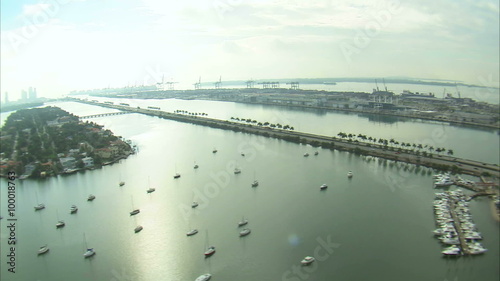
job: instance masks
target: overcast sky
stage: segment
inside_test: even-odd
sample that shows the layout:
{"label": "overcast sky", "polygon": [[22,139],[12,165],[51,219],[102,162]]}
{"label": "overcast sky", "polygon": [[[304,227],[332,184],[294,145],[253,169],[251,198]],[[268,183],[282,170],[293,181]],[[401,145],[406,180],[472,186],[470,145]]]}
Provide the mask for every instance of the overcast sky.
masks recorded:
{"label": "overcast sky", "polygon": [[498,87],[499,67],[499,0],[381,0],[367,1],[345,0],[187,0],[177,1],[155,0],[1,0],[1,92],[8,91],[12,99],[17,99],[22,88],[37,87],[39,95],[54,97],[65,94],[72,90],[157,83],[164,74],[166,81],[178,81],[187,88],[201,76],[202,81],[227,80],[281,78],[352,77],[376,77],[401,76],[421,78],[458,80],[473,84],[492,84]]}

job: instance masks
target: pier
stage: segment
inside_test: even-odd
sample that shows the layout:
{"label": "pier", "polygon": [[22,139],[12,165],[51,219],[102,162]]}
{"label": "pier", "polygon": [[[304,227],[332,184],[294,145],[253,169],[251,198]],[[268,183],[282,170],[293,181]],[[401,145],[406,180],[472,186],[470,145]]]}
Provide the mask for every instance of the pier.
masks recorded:
{"label": "pier", "polygon": [[450,199],[449,204],[450,209],[450,213],[452,217],[455,229],[457,233],[458,238],[460,242],[460,246],[463,254],[465,255],[469,255],[470,253],[469,248],[464,237],[464,235],[461,226],[460,220],[457,215],[456,210],[456,203],[455,199]]}

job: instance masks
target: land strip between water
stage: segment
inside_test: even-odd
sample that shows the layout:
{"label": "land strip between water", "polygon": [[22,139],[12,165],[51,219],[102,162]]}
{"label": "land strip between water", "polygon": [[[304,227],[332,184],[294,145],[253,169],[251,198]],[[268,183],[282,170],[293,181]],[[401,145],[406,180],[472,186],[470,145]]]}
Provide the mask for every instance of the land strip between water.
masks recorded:
{"label": "land strip between water", "polygon": [[439,170],[448,171],[476,176],[488,176],[496,181],[491,184],[496,186],[496,182],[500,177],[500,170],[498,164],[492,164],[449,156],[434,154],[424,156],[418,155],[414,152],[410,150],[400,150],[388,146],[345,140],[334,137],[280,129],[259,126],[218,119],[167,112],[156,109],[149,109],[89,101],[77,99],[71,99],[72,101],[124,111],[143,114],[178,121],[222,129],[259,135],[281,139],[292,142],[309,144],[313,146],[346,151],[361,155],[368,155],[381,158],[434,168]]}

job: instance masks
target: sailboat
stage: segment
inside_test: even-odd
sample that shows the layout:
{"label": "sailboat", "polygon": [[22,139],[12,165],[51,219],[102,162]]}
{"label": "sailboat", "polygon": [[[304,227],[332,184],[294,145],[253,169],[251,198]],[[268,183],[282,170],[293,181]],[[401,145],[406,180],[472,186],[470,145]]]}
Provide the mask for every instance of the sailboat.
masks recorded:
{"label": "sailboat", "polygon": [[[137,233],[143,230],[143,226],[142,225],[138,225],[134,228],[134,233]],[[135,216],[134,218],[134,222],[137,224],[137,221]]]}
{"label": "sailboat", "polygon": [[238,227],[243,226],[247,224],[248,224],[248,220],[243,217],[242,216],[242,220],[239,222],[238,223]]}
{"label": "sailboat", "polygon": [[84,241],[86,250],[87,251],[83,254],[84,258],[88,258],[96,254],[95,250],[92,248],[88,248],[86,239],[85,234],[84,232]]}
{"label": "sailboat", "polygon": [[65,226],[65,222],[64,221],[59,219],[58,212],[58,210],[56,210],[58,221],[56,225],[56,228],[60,228]]}
{"label": "sailboat", "polygon": [[48,252],[49,250],[48,245],[43,245],[45,246],[41,246],[37,252],[38,255],[42,255]]}
{"label": "sailboat", "polygon": [[45,205],[43,203],[39,203],[38,196],[38,192],[36,192],[36,198],[37,204],[38,205],[34,206],[35,211],[41,210],[45,208]]}
{"label": "sailboat", "polygon": [[[147,193],[151,193],[155,191],[155,188],[153,188],[149,187],[147,191]],[[148,186],[150,186],[150,180],[148,176]]]}
{"label": "sailboat", "polygon": [[132,206],[133,210],[130,212],[130,216],[136,215],[136,214],[140,213],[140,209],[134,209],[133,202],[133,199],[131,195]]}
{"label": "sailboat", "polygon": [[174,179],[180,178],[181,174],[180,176],[180,173],[178,173],[176,168],[175,167],[176,172],[174,176],[173,175]]}
{"label": "sailboat", "polygon": [[[213,255],[215,252],[216,251],[214,246],[209,246],[205,252],[204,253],[205,257],[207,258]],[[206,242],[207,246],[209,244],[208,241],[208,229],[206,232]]]}
{"label": "sailboat", "polygon": [[255,174],[255,170],[254,172],[254,180],[251,185],[252,187],[256,187],[260,184],[259,183],[256,179]]}
{"label": "sailboat", "polygon": [[199,166],[196,162],[195,160],[194,165],[194,167],[192,168],[197,169],[199,168]]}

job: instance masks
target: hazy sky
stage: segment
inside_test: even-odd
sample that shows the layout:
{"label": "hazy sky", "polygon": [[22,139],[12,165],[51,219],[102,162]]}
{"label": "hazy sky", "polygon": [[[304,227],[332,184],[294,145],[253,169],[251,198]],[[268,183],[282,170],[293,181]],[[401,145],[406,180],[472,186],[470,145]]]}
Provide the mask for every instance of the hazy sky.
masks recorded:
{"label": "hazy sky", "polygon": [[499,75],[499,0],[402,0],[398,1],[314,0],[186,0],[178,1],[156,0],[1,0],[1,93],[8,91],[12,99],[18,98],[21,89],[36,86],[40,96],[60,96],[72,90],[157,83],[164,74],[167,80],[179,81],[187,88],[201,76],[202,81],[228,80],[278,78],[361,77],[407,76],[421,78],[458,80],[474,84],[492,84],[498,87]]}

